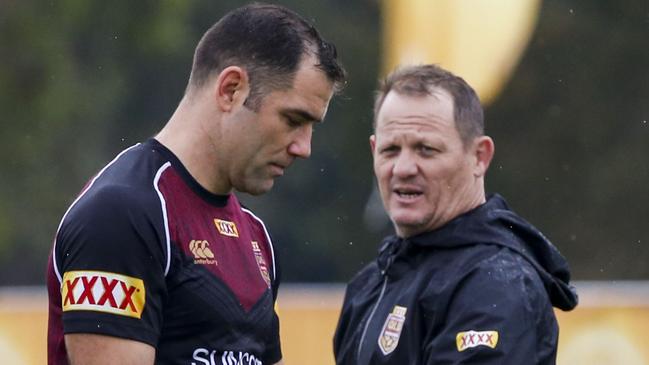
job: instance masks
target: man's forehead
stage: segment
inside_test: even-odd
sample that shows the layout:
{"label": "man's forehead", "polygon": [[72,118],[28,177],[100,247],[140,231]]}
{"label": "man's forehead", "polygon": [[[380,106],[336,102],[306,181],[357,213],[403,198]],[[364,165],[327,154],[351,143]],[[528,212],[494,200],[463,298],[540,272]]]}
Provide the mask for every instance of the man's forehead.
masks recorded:
{"label": "man's forehead", "polygon": [[407,114],[396,117],[379,121],[377,125],[376,132],[395,133],[399,132],[404,133],[440,133],[447,132],[456,127],[448,121],[434,114]]}
{"label": "man's forehead", "polygon": [[453,116],[453,107],[451,97],[445,98],[443,94],[414,96],[391,92],[387,96],[377,115],[377,123],[376,127],[377,131],[386,128],[408,128],[431,129],[440,129],[455,128],[455,123]]}
{"label": "man's forehead", "polygon": [[391,110],[402,108],[410,108],[415,105],[417,109],[422,109],[426,110],[443,108],[450,112],[453,112],[453,97],[447,90],[440,88],[432,88],[429,92],[420,94],[418,93],[406,93],[395,90],[389,91],[385,96],[378,111],[378,114]]}

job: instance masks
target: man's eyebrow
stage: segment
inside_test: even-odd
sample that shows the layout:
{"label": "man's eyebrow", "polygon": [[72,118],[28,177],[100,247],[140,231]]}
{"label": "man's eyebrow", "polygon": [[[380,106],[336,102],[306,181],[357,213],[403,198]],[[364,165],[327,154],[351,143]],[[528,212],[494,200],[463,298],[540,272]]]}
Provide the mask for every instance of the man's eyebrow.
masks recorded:
{"label": "man's eyebrow", "polygon": [[322,123],[323,121],[318,117],[317,117],[310,113],[302,109],[298,109],[290,108],[291,109],[286,109],[282,111],[282,114],[296,118],[303,122],[308,121],[312,121],[315,123]]}

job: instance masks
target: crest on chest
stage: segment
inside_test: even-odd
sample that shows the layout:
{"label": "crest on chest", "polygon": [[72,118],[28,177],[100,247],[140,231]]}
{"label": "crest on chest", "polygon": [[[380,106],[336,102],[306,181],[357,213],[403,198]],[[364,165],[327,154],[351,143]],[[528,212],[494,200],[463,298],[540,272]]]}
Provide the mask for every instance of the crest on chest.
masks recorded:
{"label": "crest on chest", "polygon": [[269,288],[271,285],[271,281],[268,268],[265,260],[262,254],[262,252],[257,241],[251,241],[252,247],[256,262],[260,271],[261,276],[266,283]]}
{"label": "crest on chest", "polygon": [[391,313],[387,317],[378,338],[378,344],[381,351],[385,356],[393,352],[397,347],[404,324],[406,316],[407,308],[401,306],[395,305]]}

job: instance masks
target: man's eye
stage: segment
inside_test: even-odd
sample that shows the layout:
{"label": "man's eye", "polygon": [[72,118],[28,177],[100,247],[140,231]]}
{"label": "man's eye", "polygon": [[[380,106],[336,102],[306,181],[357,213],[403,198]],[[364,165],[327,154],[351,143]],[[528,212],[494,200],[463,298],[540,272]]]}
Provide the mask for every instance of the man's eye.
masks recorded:
{"label": "man's eye", "polygon": [[393,153],[398,151],[398,147],[396,146],[385,146],[387,147],[383,147],[380,151],[382,153]]}
{"label": "man's eye", "polygon": [[287,117],[286,120],[287,120],[287,124],[291,127],[297,127],[301,125],[301,124],[298,120],[291,118]]}
{"label": "man's eye", "polygon": [[431,155],[435,154],[439,152],[439,150],[433,147],[432,147],[424,145],[418,147],[421,153],[427,155]]}
{"label": "man's eye", "polygon": [[289,114],[281,114],[281,117],[288,126],[293,128],[299,126],[300,124],[299,120],[293,116]]}

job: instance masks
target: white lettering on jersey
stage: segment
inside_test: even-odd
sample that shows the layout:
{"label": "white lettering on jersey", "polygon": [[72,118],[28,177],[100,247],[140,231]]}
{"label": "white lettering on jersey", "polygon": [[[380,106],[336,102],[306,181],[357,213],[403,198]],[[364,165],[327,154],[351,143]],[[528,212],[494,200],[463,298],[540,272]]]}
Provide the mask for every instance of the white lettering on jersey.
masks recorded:
{"label": "white lettering on jersey", "polygon": [[193,351],[193,360],[191,365],[263,365],[261,360],[257,359],[254,355],[244,352],[224,351],[221,357],[220,364],[216,357],[215,359],[216,350],[210,351],[204,348],[199,348]]}

